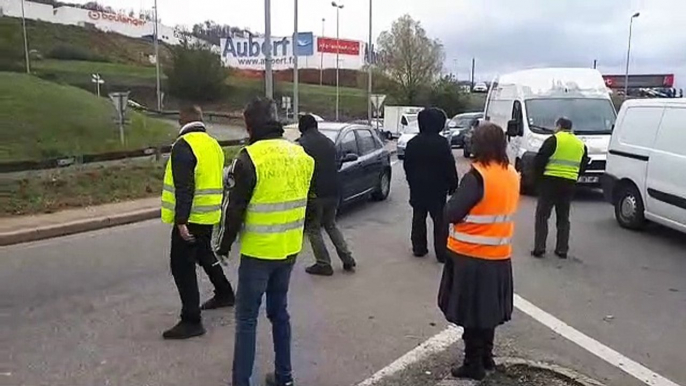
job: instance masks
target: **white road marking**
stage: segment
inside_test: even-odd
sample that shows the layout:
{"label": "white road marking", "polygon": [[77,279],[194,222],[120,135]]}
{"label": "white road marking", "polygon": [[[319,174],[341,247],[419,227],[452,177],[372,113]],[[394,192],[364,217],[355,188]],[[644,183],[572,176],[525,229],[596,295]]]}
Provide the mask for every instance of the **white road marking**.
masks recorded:
{"label": "white road marking", "polygon": [[356,386],[370,386],[375,384],[384,378],[392,375],[404,369],[410,365],[419,361],[435,353],[442,351],[446,349],[461,339],[463,330],[458,326],[451,326],[431,338],[376,373],[371,377],[360,383]]}
{"label": "white road marking", "polygon": [[[558,334],[649,386],[681,386],[676,383],[660,375],[577,330],[518,295],[514,294],[514,301],[515,307]],[[357,386],[370,386],[374,385],[386,377],[393,375],[405,369],[409,366],[431,355],[446,349],[462,338],[462,328],[451,325],[447,329],[432,337],[414,349],[379,371],[369,378],[358,384]]]}
{"label": "white road marking", "polygon": [[562,321],[531,303],[525,299],[515,294],[514,301],[516,308],[525,313],[550,329],[612,365],[627,373],[647,385],[654,386],[679,386],[678,384],[660,375],[614,350],[608,347],[568,325]]}

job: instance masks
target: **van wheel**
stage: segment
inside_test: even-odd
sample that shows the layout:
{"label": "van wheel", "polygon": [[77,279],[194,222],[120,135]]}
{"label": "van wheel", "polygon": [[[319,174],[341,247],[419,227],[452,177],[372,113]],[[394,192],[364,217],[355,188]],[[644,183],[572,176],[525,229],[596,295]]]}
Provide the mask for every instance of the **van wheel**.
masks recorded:
{"label": "van wheel", "polygon": [[632,184],[626,183],[619,186],[615,196],[615,200],[614,204],[615,210],[615,217],[620,226],[627,229],[636,230],[644,229],[646,222],[644,215],[644,205],[640,193]]}
{"label": "van wheel", "polygon": [[375,201],[383,201],[387,199],[390,193],[391,179],[391,175],[390,171],[386,170],[380,175],[379,181],[375,190],[372,194],[372,199]]}

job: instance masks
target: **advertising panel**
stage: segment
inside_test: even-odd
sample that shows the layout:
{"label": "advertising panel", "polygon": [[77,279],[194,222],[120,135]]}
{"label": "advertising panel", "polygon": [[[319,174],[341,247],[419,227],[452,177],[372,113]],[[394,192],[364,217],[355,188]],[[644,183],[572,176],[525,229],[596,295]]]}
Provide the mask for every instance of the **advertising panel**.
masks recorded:
{"label": "advertising panel", "polygon": [[341,55],[349,55],[358,56],[360,53],[360,42],[356,41],[319,37],[317,40],[318,42],[318,53],[330,53],[334,54],[338,53]]}
{"label": "advertising panel", "polygon": [[[629,75],[629,88],[672,88],[674,85],[674,74],[655,74],[653,75]],[[623,89],[625,86],[625,75],[603,75],[606,86],[612,89]]]}
{"label": "advertising panel", "polygon": [[[294,60],[293,55],[293,40],[290,36],[281,38],[275,37],[271,39],[271,43],[268,48],[265,44],[264,37],[251,37],[245,38],[227,38],[221,40],[221,55],[225,65],[237,68],[246,69],[261,70],[265,68],[265,57],[267,52],[271,51],[272,61],[274,70],[280,70],[292,68]],[[314,38],[312,33],[299,33],[297,39],[296,49],[300,57],[308,57],[314,55]]]}

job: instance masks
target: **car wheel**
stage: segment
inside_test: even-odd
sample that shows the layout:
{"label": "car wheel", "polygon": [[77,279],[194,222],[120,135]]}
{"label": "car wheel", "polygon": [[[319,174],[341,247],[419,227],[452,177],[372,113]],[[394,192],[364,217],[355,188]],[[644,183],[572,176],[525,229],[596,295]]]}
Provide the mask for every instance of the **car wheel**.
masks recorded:
{"label": "car wheel", "polygon": [[518,160],[515,166],[516,170],[520,173],[520,192],[522,195],[526,195],[530,196],[535,195],[535,184],[531,182],[531,179],[529,175],[525,174],[521,166],[521,162],[522,161]]}
{"label": "car wheel", "polygon": [[386,170],[380,175],[379,181],[375,190],[372,194],[372,199],[375,201],[383,201],[387,199],[390,193],[391,181],[391,175],[390,171]]}
{"label": "car wheel", "polygon": [[616,192],[614,205],[615,209],[615,217],[620,226],[627,229],[636,230],[644,229],[646,222],[644,205],[641,196],[636,187],[628,183],[624,183],[618,187],[618,191]]}
{"label": "car wheel", "polygon": [[464,148],[463,146],[463,154],[464,158],[471,158],[471,153],[469,149],[465,146]]}

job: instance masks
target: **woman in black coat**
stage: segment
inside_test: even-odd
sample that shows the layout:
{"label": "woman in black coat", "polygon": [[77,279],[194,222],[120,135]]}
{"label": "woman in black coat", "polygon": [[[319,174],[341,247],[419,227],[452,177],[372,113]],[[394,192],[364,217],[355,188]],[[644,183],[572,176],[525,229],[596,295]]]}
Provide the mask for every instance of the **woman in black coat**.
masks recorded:
{"label": "woman in black coat", "polygon": [[473,137],[473,149],[475,160],[470,171],[464,176],[456,193],[451,197],[446,206],[445,217],[451,228],[448,244],[447,261],[443,272],[438,299],[439,306],[448,321],[464,328],[465,357],[463,365],[452,369],[452,374],[459,378],[484,379],[486,370],[494,370],[493,344],[496,327],[511,319],[513,307],[513,282],[511,260],[511,240],[514,229],[513,216],[519,201],[519,175],[509,164],[506,152],[506,140],[503,130],[495,124],[486,123],[476,128]]}

